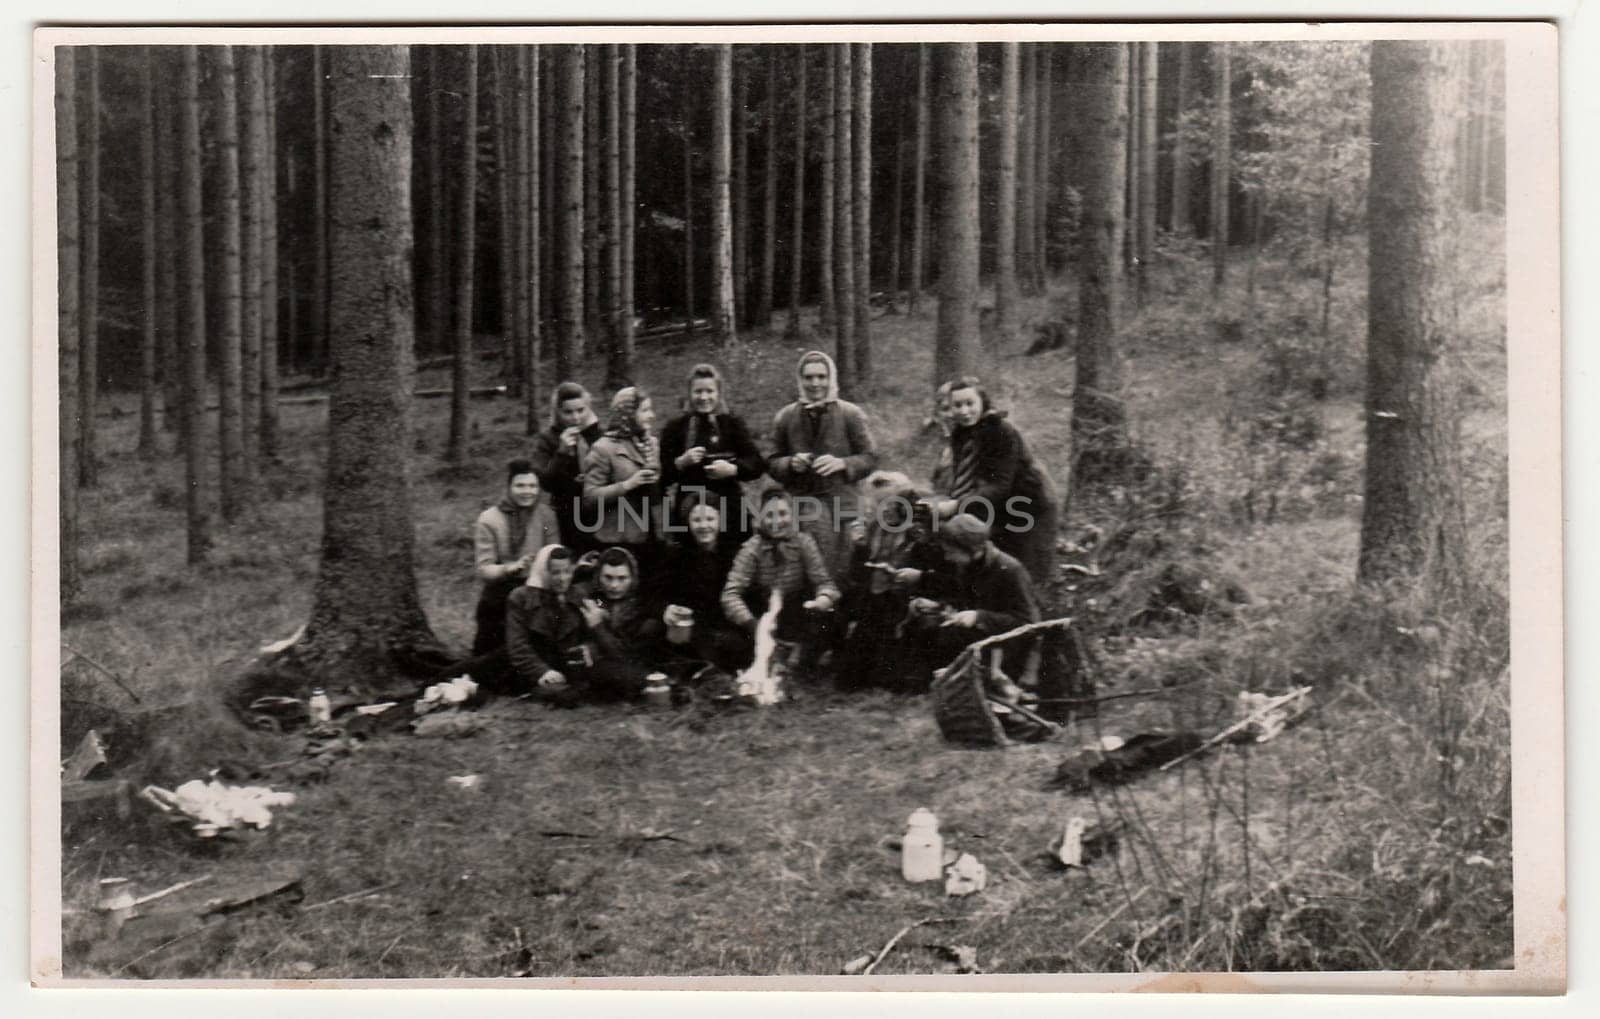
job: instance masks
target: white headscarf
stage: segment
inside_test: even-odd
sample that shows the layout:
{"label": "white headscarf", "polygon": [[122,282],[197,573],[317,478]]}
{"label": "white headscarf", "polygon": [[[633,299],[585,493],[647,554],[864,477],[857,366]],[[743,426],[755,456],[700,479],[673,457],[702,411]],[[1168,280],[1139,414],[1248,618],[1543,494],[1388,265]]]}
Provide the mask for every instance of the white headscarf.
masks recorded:
{"label": "white headscarf", "polygon": [[[821,350],[813,350],[804,354],[799,360],[796,371],[797,393],[801,407],[824,406],[839,399],[838,375],[835,363],[831,356]],[[806,398],[801,380],[801,376],[806,365],[818,361],[827,367],[829,381],[827,394],[822,400],[812,403]]]}
{"label": "white headscarf", "polygon": [[557,550],[564,550],[565,547],[557,543],[552,543],[544,546],[540,549],[529,571],[525,586],[538,589],[547,589],[549,562],[552,554]]}

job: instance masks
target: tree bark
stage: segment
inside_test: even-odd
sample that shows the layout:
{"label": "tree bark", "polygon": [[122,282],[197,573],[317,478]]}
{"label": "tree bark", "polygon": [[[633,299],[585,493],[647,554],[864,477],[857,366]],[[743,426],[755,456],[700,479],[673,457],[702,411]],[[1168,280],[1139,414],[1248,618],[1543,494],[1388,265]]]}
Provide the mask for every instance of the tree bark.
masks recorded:
{"label": "tree bark", "polygon": [[733,200],[732,224],[733,248],[733,269],[736,323],[747,324],[750,318],[749,281],[749,192],[747,103],[748,90],[740,73],[736,46],[735,51],[732,104],[732,172],[731,181]]}
{"label": "tree bark", "polygon": [[1192,234],[1192,215],[1190,209],[1190,156],[1187,136],[1183,129],[1183,117],[1191,102],[1192,76],[1192,44],[1184,42],[1168,43],[1177,48],[1178,64],[1176,73],[1173,158],[1171,185],[1171,228],[1175,234]]}
{"label": "tree bark", "polygon": [[634,321],[636,310],[635,285],[636,198],[637,173],[636,131],[637,117],[637,48],[633,43],[621,46],[623,53],[619,87],[621,91],[621,239],[621,265],[619,285],[620,313],[619,336],[627,355],[629,375],[633,374],[634,352]]}
{"label": "tree bark", "polygon": [[939,299],[935,354],[935,383],[973,372],[976,361],[976,340],[979,330],[978,302],[979,248],[979,155],[978,56],[976,43],[933,43],[938,61],[938,150],[937,175],[939,219]]}
{"label": "tree bark", "polygon": [[[692,101],[687,99],[693,93],[688,86],[689,76],[685,73],[683,90],[686,100],[683,110],[682,130],[683,142],[683,215],[685,248],[683,270],[685,314],[685,336],[692,336],[694,332],[695,308],[695,266],[693,182],[693,126]],[[682,54],[687,69],[693,50],[686,47]]]}
{"label": "tree bark", "polygon": [[236,520],[252,500],[250,472],[246,460],[243,432],[242,326],[239,135],[233,46],[211,47],[216,93],[214,124],[219,191],[215,209],[219,240],[219,310],[217,343],[221,449],[221,512],[226,521]]}
{"label": "tree bark", "polygon": [[78,470],[80,406],[79,401],[81,325],[80,321],[81,287],[78,126],[76,58],[82,47],[56,46],[53,52],[55,96],[54,121],[57,153],[56,202],[58,249],[58,455],[58,525],[60,605],[71,603],[82,590],[78,533]]}
{"label": "tree bark", "polygon": [[443,152],[447,133],[443,125],[442,96],[446,94],[441,66],[442,46],[434,45],[427,48],[428,61],[426,75],[428,101],[427,144],[429,202],[427,226],[428,274],[428,342],[425,347],[430,355],[446,349],[446,337],[450,327],[450,306],[447,295],[449,272],[446,239],[446,213],[449,189],[445,181]]}
{"label": "tree bark", "polygon": [[732,81],[733,73],[732,46],[728,44],[714,45],[713,148],[712,170],[713,178],[712,210],[713,294],[712,310],[713,334],[717,343],[724,346],[736,340],[734,269],[733,264],[734,249],[732,233],[731,158]]}
{"label": "tree bark", "polygon": [[1039,293],[1045,293],[1048,275],[1047,254],[1047,236],[1050,217],[1052,135],[1052,118],[1055,44],[1040,42],[1037,58],[1038,85],[1037,90],[1038,120],[1036,152],[1036,201],[1033,242],[1034,290]]}
{"label": "tree bark", "polygon": [[1144,252],[1140,249],[1141,237],[1138,226],[1142,222],[1140,161],[1141,153],[1139,141],[1142,135],[1139,85],[1142,75],[1142,54],[1139,43],[1125,43],[1128,52],[1129,84],[1125,93],[1128,112],[1128,126],[1124,140],[1127,151],[1124,188],[1126,217],[1126,229],[1124,235],[1128,281],[1127,295],[1136,306],[1142,299],[1143,285]]}
{"label": "tree bark", "polygon": [[502,339],[501,354],[502,371],[514,396],[522,394],[524,343],[521,318],[525,267],[522,248],[525,184],[525,153],[519,128],[525,125],[527,113],[523,100],[525,93],[525,65],[522,48],[493,47],[490,52],[494,105],[494,179],[498,237],[499,315]]}
{"label": "tree bark", "polygon": [[[322,46],[311,46],[312,61],[313,213],[313,277],[309,285],[312,301],[310,316],[311,361],[314,371],[320,375],[325,372],[328,360],[329,336],[328,300],[329,296],[328,178],[327,161],[327,121],[325,91],[326,70]],[[435,309],[445,307],[442,277],[435,291]],[[435,244],[442,235],[438,217],[442,213],[435,211]],[[437,93],[435,89],[433,110],[437,113]],[[442,326],[435,330],[442,344]],[[434,273],[442,272],[435,262]],[[436,116],[431,126],[437,131]],[[436,183],[439,179],[436,171],[432,179]],[[430,75],[430,82],[438,80]]]}
{"label": "tree bark", "polygon": [[852,89],[853,55],[850,44],[839,44],[834,83],[835,107],[834,255],[835,333],[835,359],[838,386],[845,395],[853,394],[855,379],[855,234],[853,220],[853,93]]}
{"label": "tree bark", "polygon": [[527,83],[526,101],[519,104],[519,149],[525,171],[519,181],[520,204],[524,210],[519,241],[524,278],[518,281],[518,295],[524,309],[524,324],[522,350],[522,389],[525,402],[525,432],[534,435],[544,425],[546,408],[541,382],[541,361],[543,357],[544,305],[547,286],[541,242],[546,232],[543,226],[546,215],[541,175],[543,148],[549,142],[541,136],[541,50],[538,45],[519,49],[519,57],[524,57],[524,76]]}
{"label": "tree bark", "polygon": [[157,100],[154,108],[157,140],[156,157],[157,161],[158,287],[157,306],[160,311],[160,370],[163,393],[163,430],[175,434],[177,452],[183,450],[183,353],[180,335],[178,268],[181,257],[177,206],[180,186],[177,110],[179,95],[176,84],[178,65],[172,60],[158,59]]}
{"label": "tree bark", "polygon": [[823,144],[819,204],[818,286],[819,290],[819,331],[825,334],[835,331],[837,321],[836,294],[837,286],[835,244],[835,190],[837,167],[836,134],[837,108],[836,83],[838,68],[839,50],[837,44],[825,44],[822,48],[824,53],[823,110]]}
{"label": "tree bark", "polygon": [[240,155],[242,249],[241,253],[241,409],[244,458],[243,467],[247,490],[254,489],[258,468],[262,398],[262,208],[265,198],[265,107],[262,48],[257,46],[238,47],[242,111]]}
{"label": "tree bark", "polygon": [[1021,43],[1019,70],[1019,124],[1016,214],[1017,222],[1014,249],[1019,286],[1029,293],[1034,292],[1036,274],[1033,262],[1034,250],[1032,240],[1035,228],[1036,202],[1038,192],[1035,182],[1037,131],[1037,82],[1034,68],[1037,60],[1037,43]]}
{"label": "tree bark", "polygon": [[80,374],[79,387],[80,419],[78,469],[79,484],[85,488],[97,488],[99,469],[98,444],[98,385],[100,241],[101,196],[100,165],[99,56],[97,46],[85,46],[78,49],[85,75],[84,88],[80,112],[83,118],[81,156],[82,182],[80,189],[82,249],[79,358]]}
{"label": "tree bark", "polygon": [[584,160],[585,174],[583,180],[584,226],[584,333],[586,345],[593,345],[597,340],[608,343],[607,322],[601,321],[600,292],[604,264],[601,256],[602,242],[601,186],[603,169],[601,162],[600,117],[601,99],[601,44],[584,45],[585,57],[584,107]]}
{"label": "tree bark", "polygon": [[1017,167],[1020,88],[1020,42],[1004,42],[1002,47],[1000,135],[997,172],[995,282],[996,304],[996,346],[1006,350],[1016,340],[1020,294],[1017,277]]}
{"label": "tree bark", "polygon": [[930,134],[929,85],[931,54],[928,44],[919,44],[915,124],[915,157],[913,161],[913,220],[910,256],[910,289],[908,300],[909,311],[913,314],[917,311],[924,285],[925,259],[925,236],[927,213],[925,189]]}
{"label": "tree bark", "polygon": [[1140,190],[1139,246],[1142,261],[1139,282],[1142,303],[1148,300],[1151,290],[1155,248],[1157,201],[1158,78],[1159,64],[1158,44],[1154,42],[1139,43],[1142,50],[1140,92],[1139,186]]}
{"label": "tree bark", "polygon": [[854,383],[860,390],[870,386],[872,378],[871,335],[871,278],[872,110],[873,52],[871,43],[855,43],[853,75],[854,106],[853,117],[855,194],[854,199],[854,350],[855,360]]}
{"label": "tree bark", "polygon": [[1121,366],[1116,337],[1121,285],[1128,124],[1129,50],[1123,43],[1093,43],[1081,47],[1077,78],[1084,83],[1080,108],[1084,123],[1081,143],[1083,203],[1082,250],[1079,263],[1079,300],[1072,421],[1072,489],[1102,477],[1116,449],[1122,446],[1126,418],[1120,395]]}
{"label": "tree bark", "polygon": [[797,85],[795,90],[793,191],[791,206],[791,251],[789,313],[786,334],[789,338],[798,338],[801,334],[801,302],[803,298],[805,182],[805,157],[806,153],[808,68],[807,49],[803,43],[795,47]]}
{"label": "tree bark", "polygon": [[279,451],[280,421],[278,403],[279,381],[279,253],[278,202],[279,198],[276,96],[276,67],[272,47],[263,48],[264,133],[265,137],[261,256],[262,261],[261,390],[260,451],[262,459],[275,459]]}
{"label": "tree bark", "polygon": [[142,309],[142,324],[140,352],[140,425],[137,455],[142,459],[153,459],[158,452],[156,413],[158,386],[157,368],[159,303],[157,281],[158,262],[156,202],[156,131],[154,110],[157,102],[155,83],[155,53],[150,47],[144,47],[140,55],[141,84],[140,121],[140,173],[142,277],[141,281]]}
{"label": "tree bark", "polygon": [[903,221],[904,163],[905,145],[905,117],[895,116],[894,139],[893,189],[891,202],[890,225],[887,232],[889,243],[888,286],[887,314],[898,314],[898,304],[902,281],[904,234],[902,227]]}
{"label": "tree bark", "polygon": [[621,46],[607,45],[604,50],[605,134],[605,244],[606,258],[605,269],[607,306],[605,312],[609,325],[607,384],[609,388],[619,389],[632,383],[634,375],[632,340],[624,332],[625,314],[622,303],[622,236],[623,230],[621,104]]}
{"label": "tree bark", "polygon": [[776,266],[777,222],[777,156],[778,150],[777,103],[779,47],[767,47],[767,76],[764,115],[763,215],[762,220],[761,269],[754,313],[754,324],[763,328],[771,326]]}
{"label": "tree bark", "polygon": [[1460,46],[1439,42],[1375,41],[1371,53],[1372,90],[1369,204],[1369,307],[1367,337],[1367,452],[1358,577],[1369,584],[1419,574],[1442,586],[1460,582],[1466,563],[1466,528],[1461,489],[1460,383],[1453,367],[1461,327],[1457,233],[1460,214],[1451,136],[1463,91]]}
{"label": "tree bark", "polygon": [[1225,283],[1229,234],[1229,186],[1231,177],[1231,57],[1229,44],[1224,42],[1213,43],[1213,64],[1214,112],[1212,138],[1211,237],[1213,278],[1213,293],[1218,294]]}
{"label": "tree bark", "polygon": [[409,458],[414,359],[412,355],[410,149],[412,126],[406,76],[410,65],[404,46],[335,47],[331,53],[332,251],[337,280],[332,290],[333,362],[321,564],[304,637],[286,655],[320,685],[364,695],[391,686],[396,672],[413,679],[432,672],[419,658],[439,648],[419,602],[413,568],[414,536]]}
{"label": "tree bark", "polygon": [[191,565],[203,564],[209,557],[212,537],[210,481],[207,470],[206,413],[206,339],[204,213],[202,201],[202,158],[199,132],[200,78],[198,47],[183,46],[179,122],[181,154],[181,206],[183,241],[183,333],[185,380],[184,404],[187,562]]}
{"label": "tree bark", "polygon": [[461,466],[466,462],[469,418],[470,373],[474,359],[472,324],[473,320],[476,237],[475,224],[477,147],[478,67],[479,57],[477,45],[466,45],[463,54],[464,67],[462,88],[463,104],[457,201],[454,297],[456,308],[453,341],[452,389],[447,458],[452,465]]}
{"label": "tree bark", "polygon": [[571,379],[576,370],[583,342],[584,264],[584,78],[585,72],[583,47],[571,44],[561,50],[557,70],[560,90],[552,99],[560,104],[558,152],[562,165],[558,180],[559,190],[556,229],[559,259],[557,263],[558,283],[553,296],[556,300],[556,374],[561,380]]}

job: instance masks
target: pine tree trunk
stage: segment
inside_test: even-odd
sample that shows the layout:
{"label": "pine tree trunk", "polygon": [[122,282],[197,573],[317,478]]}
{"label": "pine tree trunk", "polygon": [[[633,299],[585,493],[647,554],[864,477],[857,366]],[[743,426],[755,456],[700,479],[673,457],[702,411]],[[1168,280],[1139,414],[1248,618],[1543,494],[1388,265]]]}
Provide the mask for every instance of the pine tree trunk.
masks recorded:
{"label": "pine tree trunk", "polygon": [[607,331],[609,335],[607,382],[608,388],[618,389],[632,383],[634,374],[633,353],[623,330],[622,283],[622,257],[621,102],[621,55],[619,46],[607,45],[604,52],[605,134],[605,281]]}
{"label": "pine tree trunk", "polygon": [[79,484],[84,488],[98,487],[98,385],[100,242],[100,207],[101,199],[100,166],[99,58],[98,47],[84,46],[79,49],[85,74],[81,106],[82,126],[80,203],[82,216],[81,238],[82,248],[79,359],[80,374],[79,387],[80,419],[78,469]]}
{"label": "pine tree trunk", "polygon": [[805,157],[806,151],[808,68],[807,49],[803,43],[795,47],[797,85],[795,90],[793,195],[791,205],[791,251],[789,313],[786,336],[792,339],[801,336],[801,302],[803,298],[804,267]]}
{"label": "pine tree trunk", "polygon": [[713,223],[712,227],[713,279],[712,330],[717,343],[724,346],[736,340],[735,297],[733,257],[731,176],[732,148],[731,130],[733,61],[731,44],[713,45],[714,67],[712,189]]}
{"label": "pine tree trunk", "polygon": [[635,277],[637,154],[636,150],[637,102],[637,47],[631,43],[621,47],[623,54],[619,86],[621,93],[621,170],[621,217],[619,298],[620,302],[619,340],[627,354],[628,370],[632,376],[635,353],[634,338],[634,322],[636,310]]}
{"label": "pine tree trunk", "polygon": [[[312,60],[313,214],[313,273],[308,286],[311,297],[309,329],[312,367],[319,376],[326,371],[329,347],[328,317],[329,279],[328,193],[330,184],[327,166],[327,123],[325,89],[326,68],[322,46],[312,46]],[[434,292],[436,310],[445,307],[442,278]],[[442,234],[436,212],[434,237],[436,246]],[[438,187],[437,163],[435,164],[434,187]],[[442,326],[436,331],[442,342]],[[436,82],[438,77],[430,75],[430,82]],[[436,263],[432,268],[436,273],[440,271]],[[433,108],[437,111],[436,93]],[[439,197],[436,191],[436,210]]]}
{"label": "pine tree trunk", "polygon": [[936,168],[938,193],[939,299],[935,354],[935,383],[973,372],[976,361],[976,340],[979,330],[978,298],[979,254],[979,150],[978,56],[976,43],[933,43],[939,65],[935,78],[938,84],[938,158]]}
{"label": "pine tree trunk", "polygon": [[913,220],[910,256],[910,288],[908,302],[910,313],[915,314],[918,309],[925,279],[925,241],[927,210],[925,187],[930,135],[929,82],[931,54],[928,44],[918,44],[918,74],[915,122],[915,157],[913,161]]}
{"label": "pine tree trunk", "polygon": [[602,258],[602,232],[601,187],[602,179],[600,115],[602,100],[601,44],[589,44],[584,47],[585,55],[584,112],[584,159],[585,175],[583,181],[584,223],[584,303],[583,322],[586,347],[597,342],[608,344],[608,321],[602,321],[600,301],[602,276],[605,264]]}
{"label": "pine tree trunk", "polygon": [[439,674],[431,667],[443,657],[422,610],[415,581],[410,459],[414,360],[412,356],[410,158],[412,123],[406,78],[410,63],[404,46],[333,47],[330,61],[332,177],[338,183],[330,229],[337,283],[332,289],[333,361],[321,564],[304,637],[284,656],[330,692],[367,694],[398,686],[396,672],[413,681]]}
{"label": "pine tree trunk", "polygon": [[548,283],[546,277],[546,261],[541,250],[546,212],[541,174],[543,150],[549,141],[541,136],[541,49],[537,45],[518,49],[527,86],[526,101],[519,104],[519,121],[522,129],[518,143],[524,172],[518,183],[519,203],[523,209],[519,241],[524,277],[515,284],[525,315],[521,361],[526,434],[533,435],[544,425],[545,406],[541,383],[541,361],[543,357],[544,306]]}
{"label": "pine tree trunk", "polygon": [[1121,282],[1128,124],[1127,95],[1130,85],[1128,45],[1120,43],[1092,43],[1080,48],[1077,77],[1083,84],[1079,109],[1084,123],[1080,145],[1083,198],[1082,250],[1079,261],[1079,300],[1072,421],[1073,450],[1071,491],[1104,475],[1122,441],[1126,417],[1120,397],[1121,368],[1116,338]]}
{"label": "pine tree trunk", "polygon": [[1171,228],[1175,234],[1192,234],[1192,215],[1190,209],[1190,156],[1187,136],[1182,127],[1182,117],[1191,104],[1192,74],[1192,44],[1184,42],[1168,43],[1177,48],[1178,65],[1176,74],[1173,157],[1171,184]]}
{"label": "pine tree trunk", "polygon": [[819,332],[825,335],[836,330],[837,315],[836,300],[835,211],[837,98],[836,89],[839,49],[837,44],[827,44],[822,47],[824,55],[823,84],[823,143],[819,203],[818,285],[819,293]]}
{"label": "pine tree trunk", "polygon": [[893,186],[888,234],[889,246],[887,314],[898,314],[898,305],[902,280],[902,250],[904,246],[903,212],[905,134],[905,117],[896,115],[894,131],[895,156],[893,171]]}
{"label": "pine tree trunk", "polygon": [[78,128],[76,57],[83,48],[56,46],[53,51],[55,96],[54,122],[57,157],[56,202],[58,249],[58,473],[58,525],[60,605],[66,606],[78,596],[82,586],[78,533],[79,384],[81,367],[79,362],[81,283]]}
{"label": "pine tree trunk", "polygon": [[1027,293],[1033,293],[1036,275],[1033,263],[1034,251],[1032,241],[1035,228],[1036,202],[1038,191],[1035,185],[1037,130],[1037,83],[1035,69],[1038,43],[1021,43],[1019,71],[1019,124],[1016,214],[1017,222],[1014,249],[1019,286]]}
{"label": "pine tree trunk", "polygon": [[181,256],[177,205],[179,198],[179,146],[177,114],[176,62],[158,58],[159,72],[157,80],[158,96],[155,109],[157,143],[156,154],[157,163],[158,285],[157,307],[160,311],[160,372],[163,391],[163,430],[174,434],[178,453],[183,450],[183,353],[180,335],[178,269]]}
{"label": "pine tree trunk", "polygon": [[[685,336],[692,336],[695,330],[695,276],[696,254],[694,240],[693,165],[693,119],[691,106],[686,102],[683,114],[683,215],[685,248],[683,270],[685,317]],[[688,88],[686,75],[684,93],[686,97],[692,94],[692,90]],[[683,55],[686,64],[692,51],[686,48]]]}
{"label": "pine tree trunk", "polygon": [[838,386],[845,395],[853,394],[855,379],[855,234],[853,220],[853,92],[852,88],[853,54],[850,44],[839,44],[834,83],[835,109],[834,253],[835,353]]}
{"label": "pine tree trunk", "polygon": [[1453,368],[1461,325],[1457,233],[1460,213],[1451,135],[1463,95],[1461,47],[1447,42],[1375,41],[1371,53],[1371,127],[1369,205],[1369,306],[1367,340],[1366,472],[1358,574],[1363,582],[1375,583],[1401,576],[1426,575],[1437,587],[1460,581],[1465,562],[1466,527],[1461,489],[1460,382]]}
{"label": "pine tree trunk", "polygon": [[1140,179],[1140,139],[1142,135],[1140,108],[1140,83],[1142,72],[1142,54],[1139,43],[1125,43],[1128,52],[1129,84],[1125,93],[1128,113],[1128,128],[1124,138],[1127,151],[1125,164],[1124,205],[1126,212],[1126,229],[1124,235],[1128,286],[1124,296],[1131,298],[1136,307],[1142,298],[1144,255],[1140,248],[1141,235],[1137,226],[1142,220]]}
{"label": "pine tree trunk", "polygon": [[280,423],[278,402],[279,382],[279,250],[278,205],[279,195],[276,97],[276,68],[273,48],[263,49],[263,88],[265,113],[264,130],[266,147],[264,157],[265,187],[262,198],[262,318],[260,451],[263,459],[274,459],[278,456]]}
{"label": "pine tree trunk", "polygon": [[538,49],[520,45],[513,47],[510,56],[512,91],[508,121],[508,200],[515,217],[507,223],[510,247],[509,311],[516,348],[509,369],[517,376],[514,384],[526,400],[537,401],[537,394],[524,392],[530,358],[537,357],[534,335],[540,320],[537,270],[540,236],[534,222],[534,209],[541,197],[537,186],[538,154],[532,136],[539,126],[539,112],[532,93],[539,83],[533,65]]}
{"label": "pine tree trunk", "polygon": [[996,347],[1007,350],[1017,339],[1019,291],[1017,276],[1017,170],[1020,87],[1020,42],[1004,42],[1002,46],[1000,132],[997,173],[995,273],[996,313]]}
{"label": "pine tree trunk", "polygon": [[748,90],[739,71],[739,64],[736,51],[733,78],[732,115],[733,146],[731,183],[733,199],[732,229],[733,239],[733,269],[736,322],[742,325],[748,323],[750,316],[749,283],[749,212],[748,127],[746,116]]}
{"label": "pine tree trunk", "polygon": [[763,328],[771,327],[776,267],[778,174],[777,176],[778,127],[776,122],[779,48],[774,46],[767,49],[767,75],[764,118],[765,145],[763,175],[763,207],[761,249],[761,271],[754,313],[754,324]]}
{"label": "pine tree trunk", "polygon": [[456,308],[453,342],[452,389],[447,458],[452,465],[461,466],[466,462],[469,421],[470,372],[474,361],[472,321],[474,304],[476,167],[477,159],[478,46],[469,45],[464,48],[463,110],[460,143],[460,163],[457,199],[454,297]]}
{"label": "pine tree trunk", "polygon": [[585,162],[584,139],[584,55],[582,45],[569,45],[561,50],[557,68],[558,92],[552,99],[560,104],[558,153],[561,163],[556,213],[556,233],[559,257],[557,261],[558,283],[553,296],[556,300],[556,374],[561,379],[571,379],[576,370],[583,344],[584,276],[584,190]]}
{"label": "pine tree trunk", "polygon": [[157,279],[158,252],[157,243],[155,150],[156,146],[154,109],[156,104],[154,51],[147,47],[141,51],[140,168],[142,279],[142,326],[140,352],[140,425],[137,455],[142,459],[153,459],[158,452],[156,414],[158,384],[157,371],[159,305]]}
{"label": "pine tree trunk", "polygon": [[1038,140],[1036,146],[1036,202],[1033,244],[1034,288],[1037,293],[1045,293],[1048,274],[1046,239],[1050,217],[1052,133],[1052,117],[1055,45],[1050,43],[1040,43],[1037,59],[1038,83]]}
{"label": "pine tree trunk", "polygon": [[522,140],[516,128],[525,120],[523,62],[520,48],[507,52],[503,46],[490,49],[494,104],[494,177],[498,243],[499,315],[502,340],[501,353],[502,372],[515,396],[521,393],[523,344],[519,318],[524,266],[520,264],[522,228],[524,211],[519,207],[524,188]]}
{"label": "pine tree trunk", "polygon": [[1139,163],[1140,213],[1138,225],[1142,263],[1139,278],[1142,304],[1150,298],[1154,265],[1157,204],[1157,144],[1159,51],[1157,42],[1142,43],[1140,95],[1140,159]]}
{"label": "pine tree trunk", "polygon": [[872,377],[871,336],[871,276],[872,246],[871,241],[872,109],[873,53],[871,43],[852,44],[855,51],[853,74],[854,107],[853,116],[855,193],[854,198],[854,326],[855,384],[860,390],[870,386]]}
{"label": "pine tree trunk", "polygon": [[181,155],[183,280],[184,414],[186,465],[185,485],[187,528],[187,563],[199,566],[208,559],[211,545],[211,484],[207,470],[206,413],[206,339],[204,213],[202,201],[202,157],[200,135],[200,77],[198,47],[183,46],[179,122]]}
{"label": "pine tree trunk", "polygon": [[263,52],[260,46],[238,47],[243,118],[240,139],[241,218],[242,234],[241,263],[241,410],[246,488],[254,489],[259,461],[262,387],[262,208],[265,198],[265,110]]}
{"label": "pine tree trunk", "polygon": [[1213,43],[1213,83],[1215,102],[1212,137],[1211,238],[1214,295],[1220,292],[1225,282],[1229,233],[1229,186],[1231,179],[1231,57],[1229,44],[1225,42]]}
{"label": "pine tree trunk", "polygon": [[449,192],[445,179],[443,156],[446,134],[443,122],[442,98],[446,93],[441,66],[442,47],[436,45],[427,47],[428,61],[426,75],[428,102],[427,147],[429,203],[427,224],[428,316],[428,341],[425,349],[430,355],[446,349],[446,337],[450,327],[450,306],[447,293],[449,274],[446,235],[446,214]]}
{"label": "pine tree trunk", "polygon": [[226,521],[236,520],[252,500],[250,472],[247,465],[243,434],[242,319],[239,134],[234,56],[232,46],[211,47],[216,103],[214,116],[219,192],[215,210],[219,239],[219,330],[217,340],[221,451],[221,512]]}

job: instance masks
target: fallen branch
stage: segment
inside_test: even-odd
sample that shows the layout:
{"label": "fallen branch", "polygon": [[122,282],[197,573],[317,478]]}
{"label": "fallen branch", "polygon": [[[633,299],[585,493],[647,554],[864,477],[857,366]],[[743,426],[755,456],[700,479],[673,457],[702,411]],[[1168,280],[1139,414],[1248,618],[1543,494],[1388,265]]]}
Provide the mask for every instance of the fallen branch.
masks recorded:
{"label": "fallen branch", "polygon": [[62,646],[76,659],[84,662],[107,676],[136,703],[142,704],[142,699],[127,686],[119,674],[80,651],[63,642]]}
{"label": "fallen branch", "polygon": [[1310,689],[1310,686],[1299,688],[1269,700],[1237,722],[1223,730],[1191,751],[1161,765],[1157,770],[1163,772],[1208,750],[1247,728],[1272,710],[1296,698],[1304,696]]}
{"label": "fallen branch", "polygon": [[1099,696],[1086,697],[1042,698],[1036,701],[1037,704],[1095,704],[1136,697],[1157,695],[1192,684],[1191,682],[1168,686],[1154,687]]}
{"label": "fallen branch", "polygon": [[302,911],[308,911],[335,905],[361,898],[394,888],[403,883],[397,880],[388,884],[351,893],[303,907]]}
{"label": "fallen branch", "polygon": [[894,935],[858,974],[863,976],[870,975],[873,971],[893,949],[904,936],[914,929],[926,925],[956,922],[956,918],[945,918],[930,917],[915,922],[902,928]]}

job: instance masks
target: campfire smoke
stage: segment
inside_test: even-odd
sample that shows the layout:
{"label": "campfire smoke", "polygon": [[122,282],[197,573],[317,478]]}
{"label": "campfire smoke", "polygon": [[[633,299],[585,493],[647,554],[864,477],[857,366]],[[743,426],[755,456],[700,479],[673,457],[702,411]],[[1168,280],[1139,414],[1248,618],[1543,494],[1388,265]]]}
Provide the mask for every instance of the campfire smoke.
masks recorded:
{"label": "campfire smoke", "polygon": [[756,632],[755,651],[751,665],[738,675],[738,690],[741,695],[752,697],[759,705],[770,705],[778,702],[784,698],[778,687],[778,677],[771,666],[776,647],[775,629],[777,617],[782,606],[782,592],[774,590],[770,596],[767,609],[758,621]]}

